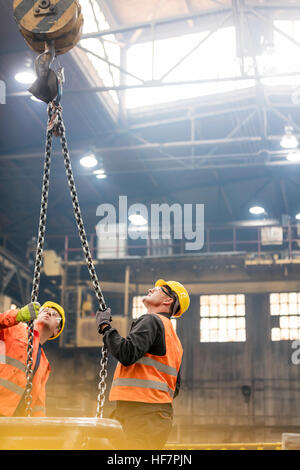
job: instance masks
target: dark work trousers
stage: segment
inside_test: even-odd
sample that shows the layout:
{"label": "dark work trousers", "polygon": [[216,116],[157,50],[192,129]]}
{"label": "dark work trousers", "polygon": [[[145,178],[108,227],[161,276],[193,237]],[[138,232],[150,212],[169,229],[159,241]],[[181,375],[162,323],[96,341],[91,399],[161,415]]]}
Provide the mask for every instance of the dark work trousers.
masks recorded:
{"label": "dark work trousers", "polygon": [[173,416],[173,409],[170,403],[157,404],[155,403],[146,403],[122,401],[116,401],[116,407],[111,414],[110,418],[118,420],[122,425],[124,436],[124,441],[121,445],[122,450],[158,450],[163,449],[172,428]]}

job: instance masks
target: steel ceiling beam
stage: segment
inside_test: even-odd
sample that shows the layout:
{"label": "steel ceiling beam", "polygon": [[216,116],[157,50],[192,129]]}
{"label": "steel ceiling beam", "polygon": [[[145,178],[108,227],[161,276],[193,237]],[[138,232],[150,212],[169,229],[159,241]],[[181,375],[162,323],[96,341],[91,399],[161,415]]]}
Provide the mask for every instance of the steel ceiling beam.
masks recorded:
{"label": "steel ceiling beam", "polygon": [[[289,73],[284,73],[260,75],[255,74],[244,76],[236,76],[220,78],[203,79],[168,82],[161,82],[158,80],[154,80],[146,81],[141,84],[124,85],[114,86],[103,86],[86,88],[68,89],[64,89],[64,95],[83,93],[92,93],[114,91],[138,89],[145,89],[150,88],[179,86],[201,84],[234,82],[239,81],[249,81],[254,80],[254,81],[273,78],[300,76],[300,70]],[[11,92],[6,94],[7,98],[14,98],[30,96],[30,93],[26,91],[20,92]],[[106,61],[103,57],[102,60]]]}
{"label": "steel ceiling beam", "polygon": [[[178,162],[182,164],[182,166],[187,166],[185,162],[181,161],[180,157],[178,157],[178,158],[168,152],[165,151],[161,149],[159,149],[158,152],[164,156],[163,159],[166,160],[170,160],[174,161],[175,158],[177,163],[179,163]],[[142,137],[132,133],[133,136],[138,140],[142,142],[147,145],[147,144],[151,143]],[[143,164],[148,160],[144,159],[142,160],[140,160]]]}
{"label": "steel ceiling beam", "polygon": [[[94,52],[86,48],[79,44],[77,44],[76,47],[87,53],[92,55],[98,59],[108,64],[109,67],[117,68],[120,72],[125,74],[135,79],[143,84],[145,83],[145,81],[139,77],[131,73],[120,66],[109,61],[107,57],[102,57]],[[115,84],[113,88],[118,88]]]}
{"label": "steel ceiling beam", "polygon": [[[32,276],[29,268],[25,266],[23,260],[15,255],[16,254],[12,254],[12,252],[1,246],[0,247],[0,260],[2,264],[11,268],[14,267],[18,270],[22,278],[26,279],[27,281],[32,282]],[[5,235],[4,233],[1,235]]]}
{"label": "steel ceiling beam", "polygon": [[284,205],[285,210],[288,215],[289,213],[289,205],[287,197],[285,183],[283,179],[282,180],[281,178],[279,183],[282,198]]}
{"label": "steel ceiling beam", "polygon": [[[273,24],[273,30],[277,32],[295,45],[299,47],[300,47],[300,43],[288,34],[283,31],[279,28],[274,25],[274,22]],[[256,12],[254,8],[252,7],[250,10],[256,17],[265,21],[269,21],[269,18],[261,14]],[[298,7],[300,11],[300,6],[298,6]]]}
{"label": "steel ceiling beam", "polygon": [[[233,137],[236,133],[239,130],[250,120],[257,114],[257,109],[254,109],[247,117],[240,122],[227,134],[226,139],[232,139]],[[217,144],[217,145],[213,147],[211,151],[208,153],[209,157],[210,160],[211,158],[211,157],[219,147],[219,144]]]}
{"label": "steel ceiling beam", "polygon": [[219,29],[232,17],[232,12],[231,12],[223,18],[217,25],[208,32],[204,38],[200,38],[202,39],[191,49],[166,72],[160,77],[159,81],[161,82],[176,68],[186,59],[194,52],[203,44]]}
{"label": "steel ceiling beam", "polygon": [[[162,0],[159,0],[158,4],[156,4],[154,9],[152,11],[148,16],[145,21],[150,22],[152,23],[151,27],[153,36],[154,34],[155,26],[156,26],[153,20],[155,21],[155,16],[162,5]],[[138,39],[142,33],[143,29],[144,28],[140,28],[140,29],[135,30],[133,34],[131,36],[128,42],[128,45],[132,45],[137,42]],[[168,0],[164,0],[163,4],[164,3],[168,2]]]}
{"label": "steel ceiling beam", "polygon": [[[228,144],[246,142],[262,142],[262,136],[253,136],[251,137],[242,137],[231,139],[221,139],[201,140],[177,142],[151,143],[139,145],[114,147],[100,147],[94,146],[93,148],[94,152],[114,154],[125,151],[154,149],[159,151],[163,149],[179,147],[206,146],[224,143]],[[42,155],[40,151],[33,151],[28,153],[10,154],[0,154],[0,161],[12,160],[36,158],[42,158]],[[214,155],[205,154],[194,157],[197,158],[226,158],[231,155],[232,157],[236,154],[226,154]],[[72,155],[80,155],[87,150],[83,148],[69,150]],[[269,141],[279,141],[282,139],[282,135],[271,135],[267,137]],[[61,156],[61,151],[57,150],[52,150],[52,156]],[[264,149],[259,151],[259,153],[264,152],[273,153],[266,149]],[[173,158],[191,158],[191,156],[179,156]],[[252,154],[246,153],[242,156],[246,157]],[[278,155],[284,152],[272,152]],[[300,139],[300,134],[294,134],[298,138]],[[236,156],[241,156],[241,154],[237,154]]]}
{"label": "steel ceiling beam", "polygon": [[[129,130],[133,130],[164,125],[167,125],[173,123],[188,121],[193,119],[198,120],[205,119],[211,117],[221,116],[225,114],[235,114],[239,112],[246,111],[254,110],[259,108],[259,104],[254,104],[252,105],[244,106],[233,108],[228,108],[220,107],[217,111],[213,111],[202,113],[189,113],[188,110],[186,115],[175,117],[163,119],[159,119],[152,121],[148,121],[140,123],[131,124],[126,129],[118,131],[119,130],[113,131],[115,132],[126,133],[127,129]],[[276,103],[276,108],[293,108],[298,109],[300,105],[289,103],[284,104],[282,103]]]}
{"label": "steel ceiling beam", "polygon": [[[219,1],[220,8],[214,8],[203,11],[193,12],[183,15],[172,16],[130,24],[93,33],[87,33],[82,35],[81,39],[90,38],[95,38],[107,35],[114,35],[142,29],[152,28],[154,24],[156,27],[166,25],[172,23],[182,22],[199,18],[205,18],[223,14],[227,14],[232,11],[232,7],[222,6]],[[265,10],[268,11],[300,11],[300,4],[288,4],[284,3],[260,4],[247,3],[245,6],[244,12],[261,11]]]}
{"label": "steel ceiling beam", "polygon": [[18,269],[16,266],[13,266],[10,270],[6,275],[3,280],[0,292],[1,296],[4,293],[8,285],[13,277],[16,273]]}
{"label": "steel ceiling beam", "polygon": [[[213,173],[217,183],[218,183],[220,192],[223,200],[224,201],[228,211],[231,216],[233,215],[233,210],[228,197],[225,190],[222,185],[218,171],[217,172],[217,168]],[[227,134],[226,138],[231,138],[250,120],[257,114],[257,109],[254,109],[246,118],[241,121]],[[209,153],[210,157],[209,156],[209,160],[211,157],[219,147],[218,145],[215,145]],[[200,165],[196,165],[196,167],[204,165],[202,164],[206,162],[207,162],[207,157],[206,159],[202,159]],[[197,163],[195,159],[194,160],[195,164]]]}
{"label": "steel ceiling beam", "polygon": [[290,116],[288,117],[283,113],[276,109],[276,107],[275,107],[269,103],[268,102],[268,107],[270,111],[271,111],[282,119],[282,120],[288,124],[292,125],[299,133],[300,131],[300,125],[297,124]]}
{"label": "steel ceiling beam", "polygon": [[[166,190],[166,188],[159,188],[156,193],[156,197],[160,198],[165,197],[167,198],[175,192],[178,193],[189,191],[200,188],[201,190],[211,188],[216,186],[216,181],[206,180],[206,182],[202,181],[199,186],[199,180],[195,183],[182,186],[171,189]],[[260,177],[254,176],[245,176],[241,176],[227,179],[221,182],[224,187],[229,185],[242,184],[245,182],[250,182],[255,181],[259,178],[259,179],[263,179]],[[146,194],[139,202],[146,204],[153,195],[152,193]],[[131,195],[133,201],[138,197],[140,198],[140,193],[135,195]]]}
{"label": "steel ceiling beam", "polygon": [[253,193],[244,201],[240,205],[237,210],[237,214],[238,213],[247,205],[254,201],[261,192],[262,191],[270,184],[273,182],[273,177],[269,177],[271,178],[267,178],[266,181],[264,181],[262,185],[261,185],[256,189],[255,189],[254,193]]}
{"label": "steel ceiling beam", "polygon": [[[135,167],[131,169],[127,165],[126,169],[111,170],[107,170],[108,175],[130,174],[141,173],[172,171],[193,171],[205,169],[239,168],[239,167],[248,168],[258,166],[285,166],[294,165],[299,169],[299,163],[290,161],[284,159],[286,152],[277,151],[273,152],[263,149],[254,153],[217,155],[189,155],[170,158],[160,157],[143,160],[144,163],[151,163],[161,161],[167,162],[168,166],[164,167],[151,165],[152,166],[141,169],[136,167],[136,161],[132,161],[128,163],[135,163]],[[178,161],[189,160],[193,160],[194,159],[196,163],[198,159],[209,162],[197,166],[193,165],[187,166],[178,166]],[[79,173],[75,176],[78,178],[89,178],[94,174],[90,173]],[[0,176],[0,180],[5,179],[5,181],[11,179],[16,180],[15,176],[4,176],[2,172],[2,176]],[[31,177],[19,175],[16,179],[31,179]],[[172,160],[175,163],[173,168],[171,164]],[[269,159],[273,157],[273,160]]]}
{"label": "steel ceiling beam", "polygon": [[[100,41],[102,45],[105,58],[105,60],[108,64],[109,70],[109,71],[113,85],[117,84],[115,82],[115,81],[111,67],[112,67],[112,64],[108,63],[109,61],[108,56],[106,49],[105,43],[102,37],[101,36]],[[98,30],[100,30],[100,26],[95,11],[93,3],[91,0],[89,0],[90,5],[93,13],[94,20],[97,26]]]}
{"label": "steel ceiling beam", "polygon": [[82,35],[81,39],[91,38],[95,38],[107,35],[114,35],[124,33],[141,29],[146,29],[166,25],[171,23],[182,22],[202,17],[205,18],[209,17],[223,14],[227,14],[231,12],[231,7],[225,7],[223,8],[215,9],[210,9],[205,11],[201,11],[190,13],[183,15],[172,16],[150,20],[133,24],[130,24],[110,29],[92,33],[87,33]]}
{"label": "steel ceiling beam", "polygon": [[211,139],[207,140],[184,141],[162,142],[149,143],[138,145],[127,145],[116,147],[111,147],[99,148],[98,151],[104,153],[113,153],[126,151],[139,150],[151,150],[155,149],[159,150],[173,148],[177,148],[197,146],[217,145],[224,144],[222,145],[230,144],[248,142],[261,142],[261,136],[248,136],[244,137],[230,138]]}
{"label": "steel ceiling beam", "polygon": [[216,169],[213,172],[216,182],[216,186],[218,187],[218,191],[219,190],[226,207],[229,214],[231,217],[233,214],[233,210],[231,204],[220,179],[220,177]]}
{"label": "steel ceiling beam", "polygon": [[[211,162],[226,160],[245,160],[250,159],[259,158],[264,155],[269,155],[275,158],[280,158],[285,157],[287,151],[270,151],[266,149],[263,149],[256,152],[235,153],[219,154],[215,155],[205,154],[186,155],[174,156],[172,158],[173,162],[177,164],[179,160],[186,160],[201,159],[202,161],[207,160]],[[164,154],[160,156],[156,155],[149,158],[143,158],[143,163],[164,162],[170,160],[170,155],[166,156]],[[9,178],[17,179],[24,178],[31,179],[31,177],[20,172],[16,177],[11,171],[6,176],[2,170],[0,180],[5,179],[11,179]],[[87,177],[93,174],[91,170],[91,173],[86,172],[82,173],[78,173],[78,177]],[[134,164],[138,161],[134,160],[127,161],[128,164]],[[112,171],[111,173],[119,174],[119,171]],[[1,154],[0,156],[0,164],[1,162]],[[63,172],[61,176],[63,179]],[[132,172],[129,169],[128,172]]]}
{"label": "steel ceiling beam", "polygon": [[[195,11],[192,5],[191,4],[191,0],[184,0],[183,6],[185,9],[187,13],[194,13]],[[188,20],[188,23],[191,28],[194,26],[194,20],[192,19],[193,20]],[[223,4],[222,6],[224,6]]]}

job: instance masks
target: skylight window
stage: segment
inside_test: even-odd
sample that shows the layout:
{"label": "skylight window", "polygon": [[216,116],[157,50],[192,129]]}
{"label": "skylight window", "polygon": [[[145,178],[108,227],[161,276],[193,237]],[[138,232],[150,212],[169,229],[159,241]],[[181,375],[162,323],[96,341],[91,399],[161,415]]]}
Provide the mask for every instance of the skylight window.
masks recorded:
{"label": "skylight window", "polygon": [[283,32],[274,31],[274,46],[268,50],[258,58],[258,62],[260,69],[260,73],[267,74],[285,74],[298,72],[298,74],[289,76],[269,78],[263,80],[263,84],[270,86],[280,86],[287,85],[299,87],[300,79],[300,67],[299,46],[283,35],[287,35],[300,44],[300,21],[280,20],[282,21],[274,21],[274,27]]}
{"label": "skylight window", "polygon": [[[263,53],[254,58],[245,56],[242,62],[237,56],[237,36],[235,26],[221,27],[214,32],[205,31],[173,37],[140,43],[127,44],[122,61],[123,83],[129,88],[124,91],[112,89],[108,91],[115,104],[119,104],[119,93],[125,96],[124,104],[128,110],[180,101],[197,97],[209,96],[254,87],[256,82],[253,78],[257,73],[261,76],[278,75],[274,77],[261,78],[261,82],[267,86],[288,86],[300,89],[300,57],[299,53],[300,37],[300,21],[284,20],[274,20],[273,40],[265,44]],[[114,34],[109,34],[102,37],[82,39],[79,44],[85,51],[89,60],[105,87],[111,88],[120,87],[121,46]],[[111,29],[96,0],[81,0],[84,21],[83,34]]]}
{"label": "skylight window", "polygon": [[[255,81],[250,77],[256,75],[256,67],[252,57],[244,57],[244,70],[250,79],[241,79],[241,65],[239,60],[236,56],[236,32],[233,26],[220,29],[210,35],[208,31],[155,41],[132,45],[127,52],[127,69],[136,76],[149,82],[156,80],[158,86],[151,87],[128,89],[126,93],[126,106],[130,109],[192,98],[217,94],[255,86]],[[300,60],[299,51],[300,37],[300,21],[283,20],[274,22],[273,44],[266,47],[263,53],[255,58],[259,74],[264,75],[284,74],[284,76],[262,79],[262,83],[268,86],[299,86],[300,74]],[[132,77],[126,76],[126,83],[131,86],[140,83]],[[285,35],[291,36],[292,40],[288,39]],[[191,83],[198,80],[202,83]],[[178,84],[182,82],[190,82],[186,84]],[[217,78],[223,81],[217,82]]]}
{"label": "skylight window", "polygon": [[[176,83],[181,82],[221,78],[236,77],[240,75],[239,61],[236,57],[235,30],[233,26],[219,30],[206,39],[208,32],[204,32],[154,41],[154,52],[152,42],[136,44],[129,48],[127,54],[127,69],[136,76],[148,81],[162,79],[163,86],[152,88],[127,90],[126,99],[127,107],[132,108],[191,98],[197,96],[202,96],[224,92],[240,88],[245,88],[253,85],[253,80],[216,82],[208,83],[190,83],[186,85],[176,85]],[[133,85],[138,83],[133,77],[127,77],[127,85]],[[166,87],[165,83],[173,83],[175,84]]]}
{"label": "skylight window", "polygon": [[[97,72],[99,77],[102,81],[104,86],[109,87],[118,86],[120,83],[120,72],[118,68],[120,65],[120,48],[114,35],[107,35],[104,37],[82,39],[78,44],[91,52],[87,52],[87,56]],[[81,1],[82,12],[84,17],[84,22],[82,34],[91,33],[109,29],[110,27],[103,14],[96,0]],[[118,96],[114,90],[110,90],[109,92],[115,103],[119,103]]]}

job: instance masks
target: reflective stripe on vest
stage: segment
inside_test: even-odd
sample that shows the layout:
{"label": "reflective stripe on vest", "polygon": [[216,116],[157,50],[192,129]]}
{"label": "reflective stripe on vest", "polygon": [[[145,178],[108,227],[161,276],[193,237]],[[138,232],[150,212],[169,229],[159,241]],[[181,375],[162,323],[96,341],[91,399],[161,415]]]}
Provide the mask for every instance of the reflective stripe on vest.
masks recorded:
{"label": "reflective stripe on vest", "polygon": [[[16,359],[6,355],[1,355],[0,358],[0,363],[3,364],[12,366],[20,370],[25,373],[26,371],[26,366],[20,361]],[[2,386],[10,391],[15,393],[19,395],[23,395],[25,388],[18,385],[11,381],[6,379],[0,378],[0,386]]]}
{"label": "reflective stripe on vest", "polygon": [[26,372],[26,365],[24,364],[20,361],[14,358],[10,357],[6,355],[0,355],[0,364],[10,365],[17,368],[22,371],[25,372]]}
{"label": "reflective stripe on vest", "polygon": [[166,392],[173,398],[174,392],[174,391],[170,389],[166,383],[159,382],[150,380],[146,380],[133,378],[118,378],[113,381],[112,386],[122,386],[131,387],[150,388]]}
{"label": "reflective stripe on vest", "polygon": [[22,387],[8,380],[0,378],[0,386],[1,386],[19,395],[22,395],[25,389],[25,385],[24,387]]}
{"label": "reflective stripe on vest", "polygon": [[134,363],[137,364],[141,364],[154,367],[158,370],[169,375],[171,375],[177,377],[178,373],[178,372],[175,368],[162,363],[152,358],[148,357],[145,356]]}

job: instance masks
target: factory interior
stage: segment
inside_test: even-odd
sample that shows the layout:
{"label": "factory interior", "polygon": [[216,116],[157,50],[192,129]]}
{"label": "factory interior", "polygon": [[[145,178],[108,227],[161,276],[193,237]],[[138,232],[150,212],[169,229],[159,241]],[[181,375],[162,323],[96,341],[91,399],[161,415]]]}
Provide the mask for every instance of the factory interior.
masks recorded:
{"label": "factory interior", "polygon": [[[149,313],[144,299],[159,280],[180,282],[189,294],[189,306],[181,316],[171,318],[171,328],[183,347],[179,392],[172,404],[174,413],[172,425],[163,449],[170,452],[216,450],[300,450],[300,0],[0,0],[0,315],[18,310],[33,302],[55,302],[64,308],[63,334],[42,346],[52,371],[46,384],[45,417],[17,416],[1,407],[1,396],[10,366],[0,328],[0,449],[115,450],[122,427],[112,416],[114,404],[109,397],[118,360],[107,347],[97,327],[97,311],[111,308],[112,325],[124,339],[130,334],[132,323]],[[27,351],[26,375],[23,379],[30,382]],[[32,317],[26,328],[33,333],[34,323]],[[48,83],[40,86],[46,69]],[[150,378],[152,367],[143,366]]]}

